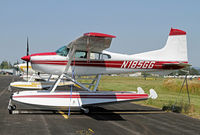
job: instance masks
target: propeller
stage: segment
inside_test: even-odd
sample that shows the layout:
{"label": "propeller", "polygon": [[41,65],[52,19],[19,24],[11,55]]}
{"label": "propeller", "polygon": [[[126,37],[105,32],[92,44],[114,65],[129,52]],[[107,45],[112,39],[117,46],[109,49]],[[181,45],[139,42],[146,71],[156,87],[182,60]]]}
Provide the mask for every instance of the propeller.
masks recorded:
{"label": "propeller", "polygon": [[[29,56],[29,47],[28,36],[27,38],[27,47],[26,56]],[[27,68],[27,79],[28,81],[28,76],[29,66],[29,62],[27,60],[26,64]]]}

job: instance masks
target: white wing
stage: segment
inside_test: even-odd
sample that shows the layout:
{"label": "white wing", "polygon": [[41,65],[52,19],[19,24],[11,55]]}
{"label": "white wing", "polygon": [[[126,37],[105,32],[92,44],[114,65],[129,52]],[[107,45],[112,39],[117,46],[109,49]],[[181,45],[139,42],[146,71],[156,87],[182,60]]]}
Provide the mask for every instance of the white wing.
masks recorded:
{"label": "white wing", "polygon": [[69,48],[73,48],[71,47],[76,46],[76,50],[82,51],[93,52],[101,52],[101,51],[106,49],[109,48],[113,37],[114,39],[116,36],[100,33],[97,33],[91,32],[89,33],[85,33],[84,35],[73,41],[69,44],[66,46]]}

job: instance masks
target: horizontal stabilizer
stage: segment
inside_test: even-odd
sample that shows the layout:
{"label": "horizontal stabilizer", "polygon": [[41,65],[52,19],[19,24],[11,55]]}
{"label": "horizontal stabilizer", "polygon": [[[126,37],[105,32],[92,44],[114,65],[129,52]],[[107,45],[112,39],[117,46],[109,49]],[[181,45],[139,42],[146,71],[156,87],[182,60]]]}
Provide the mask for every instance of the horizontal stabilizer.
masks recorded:
{"label": "horizontal stabilizer", "polygon": [[155,90],[154,89],[150,89],[150,91],[149,98],[156,99],[158,96]]}
{"label": "horizontal stabilizer", "polygon": [[137,94],[145,94],[144,90],[140,87],[137,87]]}
{"label": "horizontal stabilizer", "polygon": [[162,64],[162,67],[165,69],[174,69],[187,67],[192,66],[190,64],[186,63],[164,63],[166,64]]}

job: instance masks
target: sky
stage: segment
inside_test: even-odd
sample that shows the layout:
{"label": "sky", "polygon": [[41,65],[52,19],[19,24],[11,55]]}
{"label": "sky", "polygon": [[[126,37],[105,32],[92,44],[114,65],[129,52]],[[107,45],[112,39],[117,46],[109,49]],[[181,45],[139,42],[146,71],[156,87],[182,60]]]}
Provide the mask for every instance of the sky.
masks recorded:
{"label": "sky", "polygon": [[158,49],[162,48],[165,44],[171,27],[183,30],[187,32],[188,54],[189,63],[196,67],[200,67],[200,63],[199,59],[200,55],[200,7],[200,0],[169,0],[165,1],[157,0],[145,0],[147,1],[139,0],[16,0],[0,0],[0,62],[4,60],[10,61],[12,63],[17,61],[22,62],[20,58],[26,54],[26,38],[29,37],[30,53],[51,52],[56,50],[62,46],[66,45],[86,32],[98,32],[115,35],[117,38],[113,40],[111,46],[108,51],[127,54],[133,54]]}

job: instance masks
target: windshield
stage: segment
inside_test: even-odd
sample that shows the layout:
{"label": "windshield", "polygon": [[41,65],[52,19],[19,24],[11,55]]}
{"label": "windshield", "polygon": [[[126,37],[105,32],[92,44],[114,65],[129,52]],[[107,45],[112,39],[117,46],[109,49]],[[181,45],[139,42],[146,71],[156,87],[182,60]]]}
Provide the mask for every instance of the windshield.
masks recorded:
{"label": "windshield", "polygon": [[62,47],[57,50],[56,51],[57,54],[63,56],[67,56],[67,55],[69,51],[69,49],[65,46]]}

